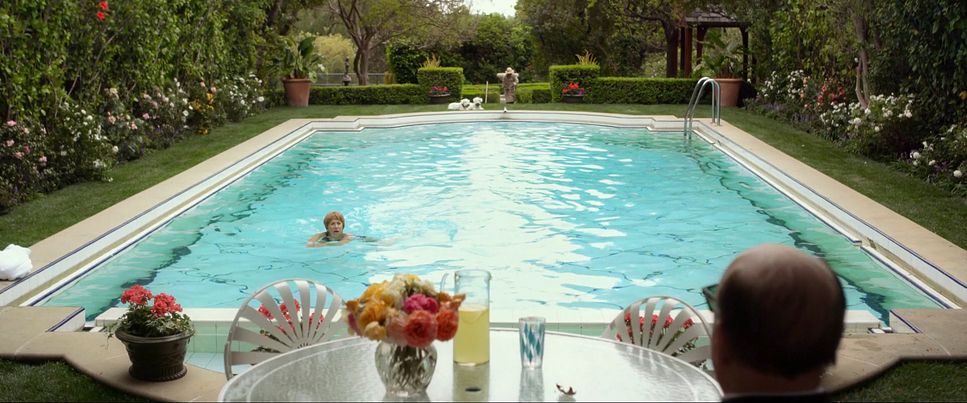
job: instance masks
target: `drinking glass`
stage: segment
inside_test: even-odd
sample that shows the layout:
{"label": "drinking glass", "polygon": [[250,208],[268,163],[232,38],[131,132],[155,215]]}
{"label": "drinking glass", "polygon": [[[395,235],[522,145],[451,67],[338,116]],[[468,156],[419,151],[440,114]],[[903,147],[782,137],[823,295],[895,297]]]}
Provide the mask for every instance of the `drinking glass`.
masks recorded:
{"label": "drinking glass", "polygon": [[540,368],[542,364],[545,334],[545,318],[541,317],[524,317],[519,319],[519,332],[521,363],[524,368]]}

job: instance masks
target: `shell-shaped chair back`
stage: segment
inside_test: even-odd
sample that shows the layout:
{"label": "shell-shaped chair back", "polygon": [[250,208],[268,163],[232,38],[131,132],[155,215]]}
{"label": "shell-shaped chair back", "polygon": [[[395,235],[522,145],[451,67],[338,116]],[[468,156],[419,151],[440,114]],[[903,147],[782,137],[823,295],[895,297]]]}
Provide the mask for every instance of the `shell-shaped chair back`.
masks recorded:
{"label": "shell-shaped chair back", "polygon": [[701,314],[690,305],[673,297],[657,296],[638,300],[627,306],[607,327],[601,337],[632,344],[673,356],[700,367],[710,359],[710,329]]}
{"label": "shell-shaped chair back", "polygon": [[322,342],[328,340],[333,323],[338,320],[341,312],[342,300],[335,292],[320,283],[304,279],[285,279],[266,285],[254,293],[241,305],[230,327],[224,350],[224,368],[227,379],[233,377],[235,373],[233,365],[251,365],[261,362],[278,354]]}

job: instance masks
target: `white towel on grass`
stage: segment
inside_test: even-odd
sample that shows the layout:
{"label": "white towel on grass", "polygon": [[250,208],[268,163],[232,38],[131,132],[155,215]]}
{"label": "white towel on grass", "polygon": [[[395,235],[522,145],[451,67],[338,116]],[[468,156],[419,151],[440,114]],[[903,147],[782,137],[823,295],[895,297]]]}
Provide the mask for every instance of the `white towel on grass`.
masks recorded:
{"label": "white towel on grass", "polygon": [[10,244],[2,251],[0,251],[0,280],[14,280],[23,276],[30,272],[32,268],[32,264],[29,257],[31,249],[12,244]]}

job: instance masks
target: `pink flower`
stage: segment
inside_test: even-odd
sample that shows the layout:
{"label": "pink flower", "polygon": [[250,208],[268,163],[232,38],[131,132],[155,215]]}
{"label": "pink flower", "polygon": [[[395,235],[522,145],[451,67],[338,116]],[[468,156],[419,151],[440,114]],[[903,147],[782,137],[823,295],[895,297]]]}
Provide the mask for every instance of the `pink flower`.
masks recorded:
{"label": "pink flower", "polygon": [[22,149],[23,149],[24,154],[29,154],[31,151],[30,147],[28,145],[24,145]]}
{"label": "pink flower", "polygon": [[150,120],[151,117],[150,116],[148,113],[145,113],[142,115],[143,119],[148,120]]}
{"label": "pink flower", "polygon": [[439,306],[436,300],[432,298],[430,298],[423,294],[413,294],[404,301],[403,308],[404,312],[410,314],[418,310],[424,310],[434,314],[438,313]]}
{"label": "pink flower", "polygon": [[405,336],[405,326],[407,322],[407,317],[404,315],[395,315],[387,319],[386,324],[386,331],[387,339],[391,342],[398,345],[405,345],[407,342]]}
{"label": "pink flower", "polygon": [[16,142],[12,139],[9,139],[5,141],[5,145],[8,147],[12,147],[15,143]]}
{"label": "pink flower", "polygon": [[133,130],[137,130],[138,128],[138,126],[133,122],[130,123],[130,128]]}
{"label": "pink flower", "polygon": [[6,122],[6,125],[9,127],[15,126],[17,123],[17,122],[13,120],[10,120]]}
{"label": "pink flower", "polygon": [[136,284],[123,292],[121,298],[121,303],[132,303],[137,305],[141,305],[145,304],[148,300],[152,298],[152,293],[140,285]]}
{"label": "pink flower", "polygon": [[108,10],[108,6],[109,6],[107,1],[101,1],[99,4],[100,8],[105,11]]}
{"label": "pink flower", "polygon": [[96,14],[97,19],[101,21],[103,21],[104,20],[106,16],[104,12],[100,11],[99,10]]}
{"label": "pink flower", "polygon": [[46,156],[41,156],[38,160],[38,161],[41,165],[45,165],[47,163],[47,159]]}
{"label": "pink flower", "polygon": [[18,151],[13,154],[15,158],[20,159],[22,159],[23,155],[23,153],[19,151]]}
{"label": "pink flower", "polygon": [[432,314],[424,310],[418,310],[409,315],[404,328],[404,335],[408,346],[415,347],[426,347],[430,345],[436,337],[437,331],[437,325]]}

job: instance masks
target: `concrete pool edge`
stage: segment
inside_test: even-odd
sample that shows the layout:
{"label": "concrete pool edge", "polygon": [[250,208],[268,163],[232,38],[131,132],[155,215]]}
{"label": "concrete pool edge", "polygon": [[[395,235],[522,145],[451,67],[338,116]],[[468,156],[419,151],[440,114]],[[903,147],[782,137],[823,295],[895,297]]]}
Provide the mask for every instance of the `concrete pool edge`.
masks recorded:
{"label": "concrete pool edge", "polygon": [[[619,127],[644,128],[658,132],[681,132],[681,121],[670,116],[644,116],[583,112],[531,111],[510,112],[492,111],[444,112],[290,120],[271,129],[111,207],[32,246],[35,267],[41,267],[25,278],[13,283],[0,283],[0,305],[40,300],[34,293],[62,281],[67,276],[94,263],[93,258],[109,255],[143,233],[150,231],[170,217],[222,187],[316,131],[358,131],[368,127],[393,127],[422,124],[491,121],[515,121],[593,124]],[[804,206],[834,219],[834,226],[867,225],[875,230],[864,234],[847,228],[846,233],[860,241],[868,251],[893,257],[904,252],[927,263],[905,265],[922,284],[913,284],[924,289],[924,282],[948,300],[947,305],[963,305],[967,299],[967,288],[960,279],[967,278],[967,252],[900,215],[727,123],[714,127],[709,120],[698,120],[698,134],[743,165],[749,153],[765,162],[766,166],[777,171],[780,175],[759,169],[752,170]],[[793,178],[794,184],[819,197],[795,194],[805,190],[786,185],[778,176],[787,174]],[[881,248],[881,239],[898,243],[900,248]],[[127,232],[120,237],[115,232],[123,227]],[[846,214],[836,214],[835,209],[845,208]],[[147,215],[162,207],[170,210]]]}

